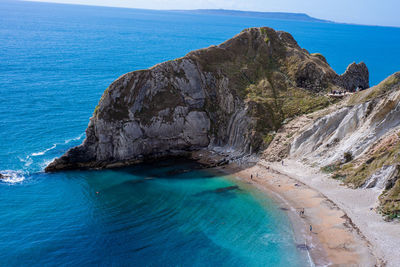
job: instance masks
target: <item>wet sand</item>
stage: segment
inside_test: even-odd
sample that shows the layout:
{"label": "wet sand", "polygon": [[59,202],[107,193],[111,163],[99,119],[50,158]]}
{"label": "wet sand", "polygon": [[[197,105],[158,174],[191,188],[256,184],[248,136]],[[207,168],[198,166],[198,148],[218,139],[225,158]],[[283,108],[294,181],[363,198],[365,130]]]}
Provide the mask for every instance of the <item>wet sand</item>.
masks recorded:
{"label": "wet sand", "polygon": [[[316,266],[378,266],[383,265],[381,260],[375,255],[371,245],[362,234],[343,210],[339,209],[337,205],[318,191],[291,177],[281,173],[271,166],[259,163],[251,167],[243,168],[235,164],[231,164],[222,168],[226,172],[234,177],[251,184],[266,192],[270,196],[279,200],[282,209],[287,211],[294,225],[294,229],[298,234],[303,236],[310,256]],[[299,213],[304,209],[304,215]],[[310,224],[313,228],[310,232]]]}

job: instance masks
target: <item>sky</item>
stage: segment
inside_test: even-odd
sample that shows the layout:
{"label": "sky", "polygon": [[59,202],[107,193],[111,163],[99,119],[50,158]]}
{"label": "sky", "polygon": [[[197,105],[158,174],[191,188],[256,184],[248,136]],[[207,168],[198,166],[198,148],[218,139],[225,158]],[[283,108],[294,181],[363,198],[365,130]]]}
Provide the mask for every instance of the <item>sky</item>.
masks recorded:
{"label": "sky", "polygon": [[135,8],[154,9],[227,9],[272,12],[284,12],[305,13],[313,17],[339,22],[371,25],[392,26],[400,27],[400,0],[301,0],[212,0],[134,0],[29,0],[33,1],[63,3],[78,4]]}

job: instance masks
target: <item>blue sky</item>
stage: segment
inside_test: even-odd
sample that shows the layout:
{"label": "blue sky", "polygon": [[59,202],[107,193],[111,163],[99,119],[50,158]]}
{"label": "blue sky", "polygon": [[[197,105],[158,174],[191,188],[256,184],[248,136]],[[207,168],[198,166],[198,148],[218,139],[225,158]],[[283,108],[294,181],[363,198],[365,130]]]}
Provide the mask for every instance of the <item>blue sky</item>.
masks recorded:
{"label": "blue sky", "polygon": [[140,8],[151,9],[194,9],[217,8],[243,10],[262,11],[274,11],[287,12],[306,13],[314,17],[341,22],[373,25],[400,26],[400,0],[301,0],[235,0],[198,0],[194,1],[190,0],[31,0],[35,1],[94,5],[124,7]]}

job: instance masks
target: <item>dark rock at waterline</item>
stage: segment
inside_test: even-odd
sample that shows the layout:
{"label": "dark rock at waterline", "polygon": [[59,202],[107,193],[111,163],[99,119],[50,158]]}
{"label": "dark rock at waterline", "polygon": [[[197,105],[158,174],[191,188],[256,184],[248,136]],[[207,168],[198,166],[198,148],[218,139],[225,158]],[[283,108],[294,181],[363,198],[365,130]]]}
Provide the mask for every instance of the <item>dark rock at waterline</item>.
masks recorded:
{"label": "dark rock at waterline", "polygon": [[0,180],[7,179],[11,177],[8,175],[0,174]]}

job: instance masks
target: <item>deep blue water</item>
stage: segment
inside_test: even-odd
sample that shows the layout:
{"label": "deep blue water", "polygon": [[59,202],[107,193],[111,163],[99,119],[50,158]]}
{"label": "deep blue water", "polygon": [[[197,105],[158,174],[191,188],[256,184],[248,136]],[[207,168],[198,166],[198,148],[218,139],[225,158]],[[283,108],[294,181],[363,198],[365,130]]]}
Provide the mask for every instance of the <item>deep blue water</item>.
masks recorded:
{"label": "deep blue water", "polygon": [[180,57],[192,50],[220,43],[247,27],[266,26],[292,33],[302,47],[310,51],[323,53],[333,68],[340,73],[353,61],[365,61],[370,70],[372,86],[400,68],[400,28],[378,27],[301,22],[242,17],[179,14],[168,12],[7,1],[0,1],[0,172],[10,174],[14,177],[0,184],[0,265],[114,265],[118,266],[151,264],[156,265],[262,265],[296,266],[304,263],[294,246],[293,235],[288,218],[269,200],[263,197],[255,189],[217,193],[211,191],[236,183],[222,176],[196,170],[182,174],[169,172],[177,168],[190,168],[189,163],[175,163],[170,166],[141,166],[129,169],[100,171],[83,171],[48,174],[42,172],[44,165],[70,148],[82,142],[87,122],[103,91],[114,79],[129,71],[146,68],[163,61]]}

